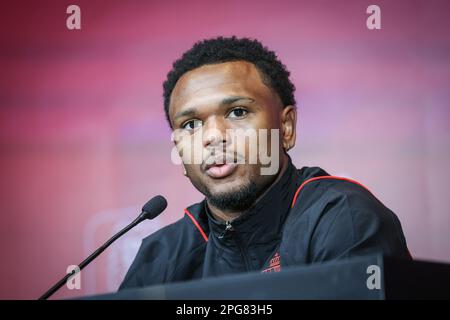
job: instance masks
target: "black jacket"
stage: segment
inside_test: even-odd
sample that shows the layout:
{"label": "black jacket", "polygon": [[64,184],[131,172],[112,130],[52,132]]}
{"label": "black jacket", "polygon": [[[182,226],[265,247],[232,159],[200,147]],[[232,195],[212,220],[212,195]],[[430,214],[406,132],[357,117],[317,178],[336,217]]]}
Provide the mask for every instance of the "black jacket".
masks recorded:
{"label": "black jacket", "polygon": [[287,266],[301,265],[320,262],[376,252],[380,252],[386,255],[410,259],[400,222],[394,213],[386,207],[362,185],[350,179],[330,176],[319,167],[304,167],[298,170],[290,163],[282,177],[249,212],[235,220],[228,226],[215,220],[208,211],[205,200],[184,210],[185,216],[176,222],[165,227],[144,239],[135,259],[119,289],[144,286],[249,271],[276,272]]}

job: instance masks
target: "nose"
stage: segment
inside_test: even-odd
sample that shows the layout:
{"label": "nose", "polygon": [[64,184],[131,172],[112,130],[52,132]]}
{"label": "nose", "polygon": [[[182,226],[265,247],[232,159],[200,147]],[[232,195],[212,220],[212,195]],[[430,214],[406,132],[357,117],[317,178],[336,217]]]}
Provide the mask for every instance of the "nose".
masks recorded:
{"label": "nose", "polygon": [[216,148],[220,146],[226,145],[227,141],[226,134],[226,125],[220,117],[214,116],[209,119],[204,123],[203,128],[203,135],[202,139],[204,147],[209,148]]}

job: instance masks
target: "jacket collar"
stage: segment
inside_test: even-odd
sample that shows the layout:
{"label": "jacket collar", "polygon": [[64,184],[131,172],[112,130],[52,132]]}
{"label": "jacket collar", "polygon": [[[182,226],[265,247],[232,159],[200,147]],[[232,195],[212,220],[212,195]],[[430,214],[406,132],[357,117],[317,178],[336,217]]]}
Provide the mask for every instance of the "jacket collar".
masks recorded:
{"label": "jacket collar", "polygon": [[206,214],[207,219],[210,232],[209,239],[220,245],[232,245],[234,242],[233,235],[237,236],[242,240],[244,245],[249,246],[256,244],[266,243],[276,239],[281,238],[281,233],[284,222],[290,210],[290,206],[296,190],[301,182],[301,177],[289,157],[289,161],[286,169],[279,180],[273,184],[263,197],[251,208],[244,214],[230,223],[221,222],[215,219],[208,208],[206,200],[203,201],[203,210]]}

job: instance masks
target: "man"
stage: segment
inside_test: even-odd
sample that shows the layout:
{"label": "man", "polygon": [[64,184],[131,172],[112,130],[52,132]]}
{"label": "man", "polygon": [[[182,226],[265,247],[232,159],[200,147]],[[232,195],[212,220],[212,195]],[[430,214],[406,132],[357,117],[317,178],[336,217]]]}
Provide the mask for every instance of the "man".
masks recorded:
{"label": "man", "polygon": [[[204,200],[185,209],[183,218],[144,239],[137,255],[119,289],[251,271],[276,272],[288,266],[316,263],[377,252],[401,258],[410,258],[400,223],[395,214],[387,208],[362,185],[349,179],[333,177],[319,167],[305,167],[297,171],[287,153],[296,143],[296,107],[293,84],[289,81],[289,73],[274,53],[255,40],[220,37],[198,42],[175,63],[164,84],[164,100],[167,119],[174,132],[174,141],[185,166],[185,174],[196,188],[206,196]],[[277,165],[270,174],[262,174],[268,163],[263,164],[261,151],[257,151],[257,161],[252,163],[247,153],[252,147],[251,142],[245,144],[243,149],[236,151],[236,143],[229,133],[238,130],[265,132],[270,139],[270,155]],[[200,150],[192,148],[193,137],[200,138]],[[200,161],[186,161],[188,156],[201,154]],[[256,141],[260,143],[262,135]]]}

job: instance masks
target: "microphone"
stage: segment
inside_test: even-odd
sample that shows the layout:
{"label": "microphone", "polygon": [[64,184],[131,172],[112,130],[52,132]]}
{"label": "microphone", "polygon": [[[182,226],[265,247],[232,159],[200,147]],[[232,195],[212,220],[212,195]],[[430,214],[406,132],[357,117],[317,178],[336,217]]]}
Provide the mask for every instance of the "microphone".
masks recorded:
{"label": "microphone", "polygon": [[[80,271],[100,254],[116,240],[131,229],[141,222],[147,219],[154,219],[167,208],[167,200],[162,195],[157,195],[148,201],[143,207],[141,212],[138,217],[112,237],[105,243],[88,257],[78,265]],[[39,300],[45,300],[52,295],[64,285],[71,276],[75,275],[76,271],[74,269],[72,272],[67,274],[59,281],[40,297]]]}

